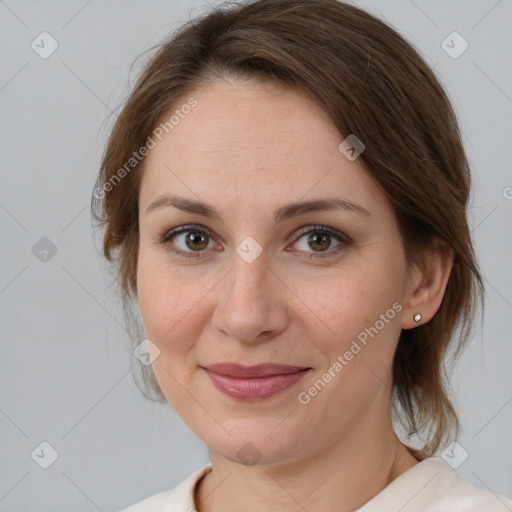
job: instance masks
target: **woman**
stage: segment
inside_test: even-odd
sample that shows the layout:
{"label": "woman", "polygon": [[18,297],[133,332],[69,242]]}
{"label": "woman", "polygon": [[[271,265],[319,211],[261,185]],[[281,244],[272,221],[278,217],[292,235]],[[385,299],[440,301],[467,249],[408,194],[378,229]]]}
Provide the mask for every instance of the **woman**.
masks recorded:
{"label": "woman", "polygon": [[[105,230],[103,251],[108,260],[116,256],[126,304],[134,297],[140,306],[147,340],[135,350],[145,366],[151,387],[162,401],[167,401],[209,449],[211,464],[197,470],[173,490],[162,492],[128,508],[126,512],[195,510],[202,512],[253,510],[420,511],[503,511],[512,508],[512,501],[458,479],[448,464],[435,455],[448,446],[451,456],[460,458],[462,447],[454,443],[459,423],[445,387],[443,357],[452,344],[460,351],[467,339],[474,309],[483,289],[466,217],[470,175],[456,120],[448,98],[427,64],[396,31],[364,11],[336,0],[261,0],[214,10],[181,28],[146,65],[111,132],[94,195],[96,216]],[[394,428],[401,424],[422,439],[422,446],[414,448],[398,438]]]}

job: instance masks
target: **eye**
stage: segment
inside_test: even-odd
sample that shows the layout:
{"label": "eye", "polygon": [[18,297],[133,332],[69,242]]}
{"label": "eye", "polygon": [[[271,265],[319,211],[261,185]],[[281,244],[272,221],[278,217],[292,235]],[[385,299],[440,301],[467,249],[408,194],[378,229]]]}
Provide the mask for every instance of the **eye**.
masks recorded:
{"label": "eye", "polygon": [[211,235],[206,229],[200,229],[195,226],[184,226],[168,231],[159,237],[159,241],[167,250],[180,256],[192,258],[202,257],[203,249],[212,248],[211,245],[215,245]]}
{"label": "eye", "polygon": [[[157,242],[164,246],[167,250],[179,256],[190,258],[205,258],[206,249],[212,249],[215,245],[212,234],[205,228],[200,228],[197,226],[182,226],[166,232],[158,237]],[[340,253],[343,249],[352,244],[352,239],[343,233],[325,226],[314,226],[304,228],[298,232],[299,238],[292,245],[297,246],[300,252],[304,252],[306,257],[313,258],[322,258],[332,256]],[[333,238],[337,243],[332,250],[327,250],[331,248]],[[314,248],[313,252],[307,251]],[[289,246],[285,250],[290,251]]]}
{"label": "eye", "polygon": [[[321,258],[336,255],[352,243],[352,239],[343,233],[325,226],[313,226],[313,228],[306,228],[297,233],[301,235],[296,243],[293,244],[301,251],[306,253],[306,257],[313,258]],[[337,245],[335,245],[333,250],[328,250],[332,245],[333,238],[337,241]],[[307,249],[315,249],[311,254]]]}

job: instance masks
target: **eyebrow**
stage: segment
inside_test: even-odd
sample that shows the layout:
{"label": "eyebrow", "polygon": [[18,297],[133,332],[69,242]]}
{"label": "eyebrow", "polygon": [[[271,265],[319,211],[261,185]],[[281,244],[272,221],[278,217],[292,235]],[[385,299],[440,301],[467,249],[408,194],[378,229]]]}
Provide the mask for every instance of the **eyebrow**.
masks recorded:
{"label": "eyebrow", "polygon": [[[274,215],[274,225],[282,220],[291,218],[300,215],[311,212],[323,210],[343,210],[365,215],[370,216],[370,212],[360,205],[349,200],[338,198],[323,198],[300,202],[292,203],[279,208]],[[173,207],[189,213],[211,218],[222,220],[222,217],[218,210],[212,206],[204,202],[177,196],[163,196],[150,204],[146,211],[146,215],[152,211],[165,207]]]}

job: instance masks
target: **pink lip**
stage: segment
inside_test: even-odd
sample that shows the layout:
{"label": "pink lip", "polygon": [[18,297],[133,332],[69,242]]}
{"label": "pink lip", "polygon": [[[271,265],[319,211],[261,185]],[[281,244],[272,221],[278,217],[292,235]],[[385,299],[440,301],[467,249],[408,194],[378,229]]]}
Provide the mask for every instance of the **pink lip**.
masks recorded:
{"label": "pink lip", "polygon": [[232,363],[223,363],[221,364],[211,365],[207,368],[202,367],[216,387],[228,396],[246,400],[268,398],[298,382],[310,368],[305,368],[287,365],[271,364],[262,364],[254,366],[244,366]]}

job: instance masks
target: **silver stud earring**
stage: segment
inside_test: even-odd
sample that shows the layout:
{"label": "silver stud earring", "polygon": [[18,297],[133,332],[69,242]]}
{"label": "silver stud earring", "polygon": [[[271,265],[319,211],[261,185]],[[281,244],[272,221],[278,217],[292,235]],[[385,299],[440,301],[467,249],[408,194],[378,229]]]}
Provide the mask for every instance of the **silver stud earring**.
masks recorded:
{"label": "silver stud earring", "polygon": [[418,314],[414,315],[414,320],[415,322],[419,322],[420,321],[422,317],[420,313],[416,313]]}

